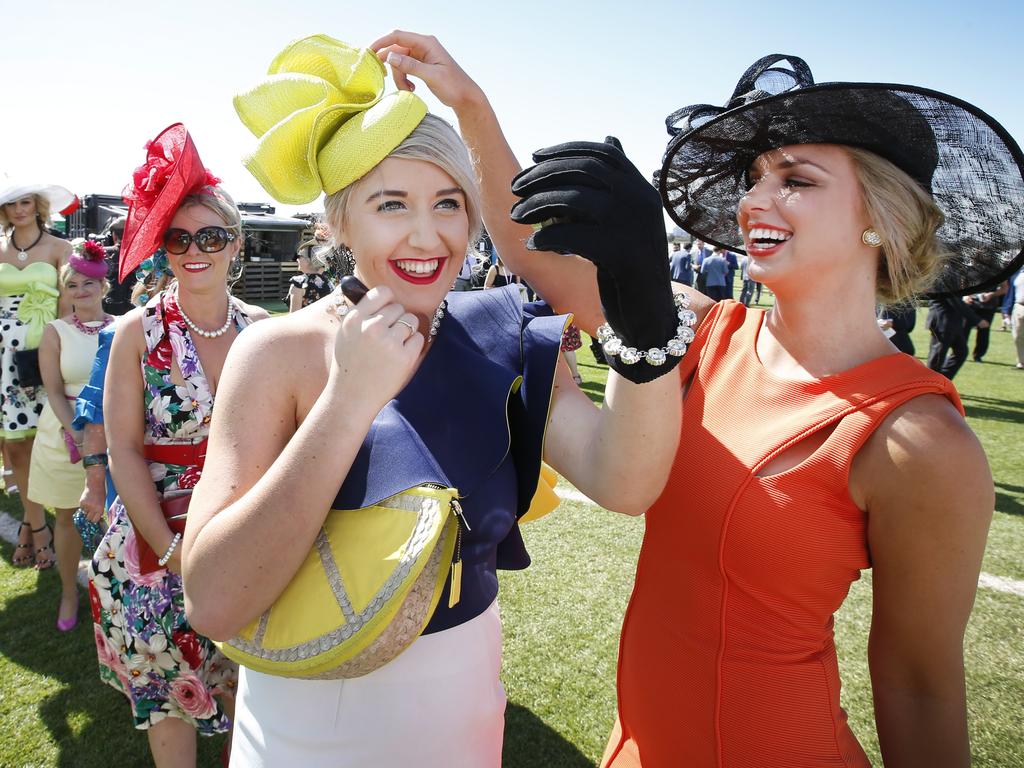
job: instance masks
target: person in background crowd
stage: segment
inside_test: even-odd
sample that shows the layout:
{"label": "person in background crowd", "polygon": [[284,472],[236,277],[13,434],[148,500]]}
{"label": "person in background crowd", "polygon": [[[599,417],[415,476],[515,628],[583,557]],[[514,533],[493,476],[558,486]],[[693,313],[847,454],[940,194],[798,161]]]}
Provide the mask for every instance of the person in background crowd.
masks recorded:
{"label": "person in background crowd", "polygon": [[741,288],[740,301],[744,306],[749,307],[753,298],[754,290],[754,282],[750,277],[748,268],[751,260],[748,254],[742,254],[738,257],[741,279]]}
{"label": "person in background crowd", "polygon": [[916,324],[917,308],[915,303],[902,303],[883,307],[880,313],[880,327],[885,331],[893,332],[889,337],[890,342],[898,349],[906,354],[913,356],[916,350],[910,335]]}
{"label": "person in background crowd", "polygon": [[730,298],[728,286],[729,264],[723,253],[722,248],[714,247],[709,255],[704,258],[701,267],[701,273],[704,278],[706,295],[714,301],[719,301]]}
{"label": "person in background crowd", "polygon": [[195,765],[196,733],[210,735],[229,731],[237,670],[208,639],[194,632],[184,612],[179,532],[170,527],[181,524],[192,489],[201,475],[215,399],[228,351],[245,327],[268,314],[231,297],[227,289],[228,272],[241,244],[241,219],[238,208],[203,164],[184,125],[172,124],[147,145],[147,157],[124,194],[130,205],[118,272],[123,278],[163,247],[176,281],[119,320],[109,358],[103,408],[109,447],[109,461],[118,494],[109,511],[109,525],[90,563],[90,593],[101,679],[129,698],[135,728],[145,730],[156,767]]}
{"label": "person in background crowd", "polygon": [[485,289],[498,288],[519,282],[518,278],[506,267],[496,249],[495,248],[494,253],[495,262],[489,268],[487,272],[483,287]]}
{"label": "person in background crowd", "polygon": [[[21,368],[17,363],[16,353],[38,349],[47,322],[70,313],[70,306],[60,302],[58,273],[71,253],[71,244],[48,233],[51,211],[63,210],[76,199],[68,189],[54,185],[12,183],[0,192],[0,222],[5,234],[0,246],[0,430],[9,461],[4,468],[14,471],[14,483],[22,490],[21,501],[24,513],[12,561],[17,568],[34,566],[40,570],[52,568],[55,562],[53,532],[46,520],[44,508],[29,499],[26,493],[32,449],[38,421],[45,402],[45,392],[38,370],[38,362],[29,358]],[[35,374],[36,385],[20,381],[23,373]]]}
{"label": "person in background crowd", "polygon": [[32,452],[27,496],[32,502],[54,509],[56,557],[62,588],[62,594],[57,617],[57,629],[66,632],[76,627],[78,603],[77,574],[82,542],[72,519],[86,483],[86,473],[81,461],[83,445],[82,433],[73,428],[74,404],[78,394],[87,382],[97,349],[97,334],[112,321],[113,317],[104,313],[101,303],[108,284],[104,248],[94,241],[87,241],[82,244],[80,253],[73,253],[60,271],[61,289],[72,304],[72,314],[47,323],[39,348],[39,362],[47,400],[39,419],[38,428]]}
{"label": "person in background crowd", "polygon": [[1002,317],[1002,321],[1001,332],[1012,331],[1012,312],[1016,296],[1014,285],[1015,274],[1007,280],[1008,289],[1000,305],[1000,310]]}
{"label": "person in background crowd", "polygon": [[690,286],[693,284],[693,277],[692,256],[688,250],[682,248],[680,242],[673,242],[671,246],[672,250],[669,258],[670,264],[670,274],[673,281]]}
{"label": "person in background crowd", "polygon": [[926,325],[931,334],[931,339],[927,363],[929,368],[952,380],[967,359],[968,355],[967,339],[970,328],[974,326],[988,328],[988,322],[980,317],[958,296],[930,299]]}
{"label": "person in background crowd", "polygon": [[330,293],[334,287],[330,280],[323,274],[324,266],[313,252],[315,241],[301,244],[296,257],[300,274],[289,278],[289,289],[286,299],[289,306],[289,313],[294,312],[317,301]]}
{"label": "person in background crowd", "polygon": [[583,380],[579,372],[576,355],[576,351],[582,347],[581,334],[576,324],[570,323],[566,328],[563,334],[560,349],[568,367],[573,379],[577,386],[582,386]]}
{"label": "person in background crowd", "polygon": [[973,362],[981,362],[988,350],[991,327],[996,313],[1009,290],[1009,281],[1004,281],[993,290],[965,297],[964,301],[984,323],[976,324],[975,339],[972,354]]}
{"label": "person in background crowd", "polygon": [[123,281],[118,281],[118,267],[121,241],[123,237],[125,225],[125,217],[119,216],[108,224],[106,228],[112,244],[106,249],[108,269],[107,280],[110,288],[103,300],[104,311],[111,315],[120,316],[130,311],[134,306],[131,300],[132,293],[137,279],[135,272],[125,276]]}
{"label": "person in background crowd", "polygon": [[472,290],[473,286],[472,284],[473,270],[475,259],[470,253],[467,253],[454,283],[453,290],[463,292]]}
{"label": "person in background crowd", "polygon": [[706,276],[703,272],[702,267],[704,259],[711,253],[711,249],[707,247],[703,241],[698,239],[693,242],[690,250],[691,258],[691,264],[694,271],[695,279],[695,286],[699,293],[706,293]]}
{"label": "person in background crowd", "polygon": [[726,282],[726,298],[733,299],[736,297],[735,286],[735,277],[739,269],[737,255],[730,250],[724,250],[723,255],[726,259],[728,267],[728,272]]}
{"label": "person in background crowd", "polygon": [[1011,282],[1014,302],[1011,311],[1011,325],[1017,360],[1016,369],[1024,369],[1024,268],[1015,274]]}

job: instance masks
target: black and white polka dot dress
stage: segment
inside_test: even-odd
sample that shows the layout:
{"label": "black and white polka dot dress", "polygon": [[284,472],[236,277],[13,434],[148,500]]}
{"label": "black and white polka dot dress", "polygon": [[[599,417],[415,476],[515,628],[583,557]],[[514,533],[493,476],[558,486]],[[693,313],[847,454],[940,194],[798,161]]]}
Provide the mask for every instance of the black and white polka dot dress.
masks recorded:
{"label": "black and white polka dot dress", "polygon": [[5,439],[20,439],[34,436],[39,418],[47,399],[43,386],[23,387],[19,379],[14,357],[17,350],[37,348],[45,324],[56,318],[58,299],[57,283],[58,273],[54,266],[45,262],[34,262],[21,269],[9,263],[0,264],[0,435]]}

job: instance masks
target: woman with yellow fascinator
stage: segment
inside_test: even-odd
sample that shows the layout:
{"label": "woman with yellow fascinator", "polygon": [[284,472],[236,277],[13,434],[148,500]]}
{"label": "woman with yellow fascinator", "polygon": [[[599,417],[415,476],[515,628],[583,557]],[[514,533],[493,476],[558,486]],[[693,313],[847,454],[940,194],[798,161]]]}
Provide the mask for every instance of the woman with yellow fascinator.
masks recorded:
{"label": "woman with yellow fascinator", "polygon": [[[322,192],[333,239],[354,259],[356,282],[307,307],[248,333],[232,347],[221,382],[205,473],[192,499],[183,557],[189,620],[242,666],[232,756],[246,766],[499,766],[506,699],[500,682],[501,640],[496,569],[524,569],[530,562],[518,526],[535,493],[542,459],[606,508],[640,514],[663,487],[679,425],[678,380],[674,370],[694,316],[674,299],[661,275],[665,256],[634,262],[622,296],[646,295],[644,306],[608,300],[609,329],[637,358],[610,376],[606,404],[599,411],[575,385],[558,352],[568,316],[556,317],[543,305],[522,305],[516,286],[479,293],[448,293],[485,218],[489,231],[508,211],[484,210],[466,145],[408,89],[384,96],[384,67],[374,49],[355,49],[321,34],[292,43],[273,59],[267,78],[234,101],[238,114],[259,140],[244,162],[269,193],[282,202],[309,203]],[[655,193],[635,203],[633,215],[661,219],[660,204]],[[628,162],[621,164],[621,187],[634,188]],[[604,279],[615,282],[620,266],[603,264]]]}

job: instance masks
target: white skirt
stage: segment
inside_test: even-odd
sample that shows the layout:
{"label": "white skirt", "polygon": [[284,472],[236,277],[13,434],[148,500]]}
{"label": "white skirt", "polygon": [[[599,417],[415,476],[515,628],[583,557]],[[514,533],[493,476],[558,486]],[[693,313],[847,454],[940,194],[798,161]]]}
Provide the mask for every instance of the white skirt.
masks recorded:
{"label": "white skirt", "polygon": [[453,628],[421,637],[391,663],[363,677],[347,680],[314,681],[272,676],[240,668],[231,756],[232,768],[285,768],[292,765],[307,768],[410,768],[496,768],[500,767],[506,699],[500,680],[502,629],[497,601],[480,616]]}

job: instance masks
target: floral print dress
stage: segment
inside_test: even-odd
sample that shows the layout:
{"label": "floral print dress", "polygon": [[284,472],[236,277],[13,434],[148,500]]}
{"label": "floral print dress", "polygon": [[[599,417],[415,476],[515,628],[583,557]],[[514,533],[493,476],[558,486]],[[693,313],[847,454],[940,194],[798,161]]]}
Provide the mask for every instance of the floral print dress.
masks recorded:
{"label": "floral print dress", "polygon": [[[318,273],[298,274],[290,278],[289,285],[293,286],[303,293],[303,297],[301,307],[304,308],[308,306],[334,291],[334,286],[332,282],[327,276]],[[285,303],[288,304],[288,296],[285,296]]]}
{"label": "floral print dress", "polygon": [[[188,721],[203,735],[227,731],[231,723],[215,695],[234,692],[238,667],[221,654],[209,639],[195,633],[185,617],[181,576],[163,569],[147,574],[140,573],[138,539],[119,496],[108,511],[109,527],[91,562],[89,589],[101,679],[126,695],[132,704],[135,726],[144,730],[170,716]],[[141,364],[145,385],[146,444],[177,445],[197,443],[207,437],[214,401],[188,328],[183,321],[174,291],[163,291],[145,305],[142,323],[148,352]],[[151,462],[148,467],[160,497],[172,497],[189,493],[201,477],[199,467]],[[171,379],[172,361],[177,363],[186,384],[176,386]],[[251,322],[235,303],[235,319],[239,331]]]}

